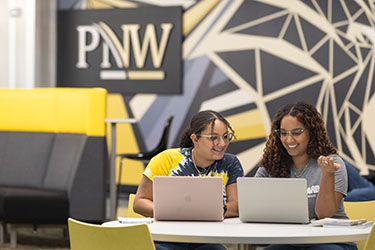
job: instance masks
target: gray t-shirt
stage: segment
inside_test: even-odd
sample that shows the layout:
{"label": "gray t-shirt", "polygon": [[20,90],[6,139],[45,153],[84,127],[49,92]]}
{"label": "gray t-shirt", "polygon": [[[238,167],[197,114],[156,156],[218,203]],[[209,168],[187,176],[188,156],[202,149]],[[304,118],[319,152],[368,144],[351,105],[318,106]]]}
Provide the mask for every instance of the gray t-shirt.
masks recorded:
{"label": "gray t-shirt", "polygon": [[[296,178],[293,173],[296,171],[299,178],[305,178],[307,181],[307,190],[308,198],[309,216],[310,220],[313,219],[318,219],[315,213],[315,206],[316,200],[320,185],[321,171],[317,163],[317,159],[310,158],[308,165],[306,170],[302,173],[302,169],[296,170],[294,166],[293,164],[290,168],[290,178]],[[329,155],[334,158],[334,162],[339,164],[342,166],[335,173],[335,191],[341,193],[345,196],[347,195],[347,185],[348,187],[346,168],[343,160],[337,155]],[[348,218],[344,210],[343,202],[343,198],[339,205],[338,210],[333,217],[336,218]],[[255,177],[270,177],[265,168],[261,166],[257,171]]]}

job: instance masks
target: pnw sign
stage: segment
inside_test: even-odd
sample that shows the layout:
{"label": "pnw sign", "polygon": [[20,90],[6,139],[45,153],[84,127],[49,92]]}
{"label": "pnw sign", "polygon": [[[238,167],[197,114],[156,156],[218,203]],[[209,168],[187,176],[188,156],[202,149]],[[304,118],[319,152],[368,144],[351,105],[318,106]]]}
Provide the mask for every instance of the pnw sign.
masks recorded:
{"label": "pnw sign", "polygon": [[58,20],[58,51],[57,86],[62,87],[105,87],[109,92],[124,93],[146,93],[169,94],[180,94],[182,90],[181,77],[181,7],[142,7],[131,9],[79,10],[59,11]]}

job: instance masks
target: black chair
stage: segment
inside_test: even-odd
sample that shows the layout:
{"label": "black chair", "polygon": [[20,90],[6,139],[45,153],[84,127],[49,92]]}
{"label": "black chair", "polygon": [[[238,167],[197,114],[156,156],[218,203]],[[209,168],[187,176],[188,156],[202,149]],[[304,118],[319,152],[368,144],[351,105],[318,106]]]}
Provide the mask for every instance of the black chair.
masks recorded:
{"label": "black chair", "polygon": [[169,145],[167,145],[169,137],[171,125],[174,118],[174,116],[172,116],[166,121],[162,135],[158,144],[155,148],[149,151],[137,153],[135,154],[117,154],[117,157],[120,157],[120,165],[118,181],[117,196],[117,202],[118,200],[121,176],[122,172],[123,162],[125,159],[129,159],[141,161],[146,165],[151,159],[154,156],[168,148],[166,147]]}

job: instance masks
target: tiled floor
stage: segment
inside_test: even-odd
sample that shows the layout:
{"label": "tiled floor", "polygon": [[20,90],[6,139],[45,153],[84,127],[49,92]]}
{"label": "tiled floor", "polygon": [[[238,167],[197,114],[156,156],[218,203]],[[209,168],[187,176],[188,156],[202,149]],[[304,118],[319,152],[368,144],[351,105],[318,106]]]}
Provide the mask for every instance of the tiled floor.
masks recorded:
{"label": "tiled floor", "polygon": [[[69,250],[69,243],[68,239],[64,234],[64,230],[61,226],[51,227],[41,227],[34,231],[33,227],[29,225],[25,225],[18,228],[17,233],[18,240],[17,241],[17,249],[38,249],[61,250]],[[9,237],[5,244],[1,244],[0,247],[1,250],[8,250],[12,249],[9,243]]]}
{"label": "tiled floor", "polygon": [[[69,250],[69,241],[66,234],[67,232],[61,226],[57,225],[58,226],[38,227],[35,231],[31,225],[22,225],[17,230],[17,249],[23,250],[24,249],[42,250],[46,249],[51,250]],[[120,197],[118,210],[117,215],[123,217],[127,216],[128,194],[122,194]],[[4,244],[0,244],[0,250],[8,250],[12,249],[9,243],[9,235],[7,235],[7,242]]]}

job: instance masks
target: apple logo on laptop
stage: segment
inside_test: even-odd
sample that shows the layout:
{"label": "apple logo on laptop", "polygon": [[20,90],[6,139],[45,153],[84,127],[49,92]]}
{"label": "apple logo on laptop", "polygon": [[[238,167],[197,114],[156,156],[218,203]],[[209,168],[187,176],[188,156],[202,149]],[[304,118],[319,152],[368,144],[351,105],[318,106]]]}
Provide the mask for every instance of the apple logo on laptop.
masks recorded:
{"label": "apple logo on laptop", "polygon": [[185,195],[184,198],[185,202],[190,203],[192,200],[191,195],[189,194]]}

